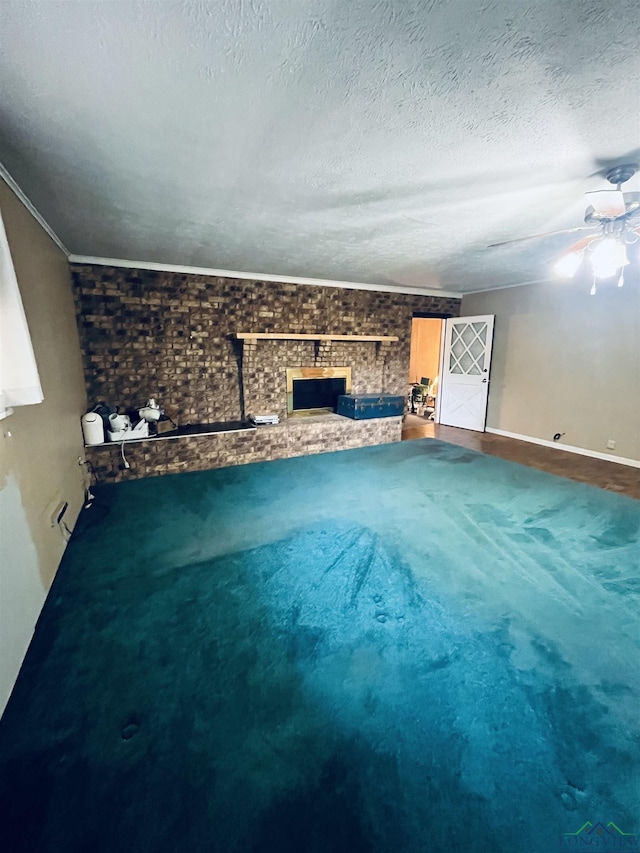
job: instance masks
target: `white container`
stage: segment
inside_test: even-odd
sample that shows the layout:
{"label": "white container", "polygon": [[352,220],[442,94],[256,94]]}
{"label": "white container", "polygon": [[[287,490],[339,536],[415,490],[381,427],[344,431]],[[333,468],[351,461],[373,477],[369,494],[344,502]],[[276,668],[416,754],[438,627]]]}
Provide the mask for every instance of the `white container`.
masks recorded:
{"label": "white container", "polygon": [[102,418],[96,412],[89,412],[83,416],[81,421],[85,445],[96,445],[104,442],[104,427]]}
{"label": "white container", "polygon": [[123,415],[116,413],[109,414],[109,427],[112,432],[128,431],[131,427],[130,419],[128,415]]}
{"label": "white container", "polygon": [[108,430],[108,435],[109,441],[115,442],[128,441],[149,437],[149,425],[146,421],[142,420],[133,428],[118,430],[116,431]]}

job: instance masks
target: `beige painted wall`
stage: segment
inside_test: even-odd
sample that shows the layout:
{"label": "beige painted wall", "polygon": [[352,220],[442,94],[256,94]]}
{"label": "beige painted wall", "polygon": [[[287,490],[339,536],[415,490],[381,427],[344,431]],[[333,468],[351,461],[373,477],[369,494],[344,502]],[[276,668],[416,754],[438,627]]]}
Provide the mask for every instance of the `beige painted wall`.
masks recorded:
{"label": "beige painted wall", "polygon": [[[566,433],[558,443],[640,461],[640,288],[637,279],[623,287],[601,286],[595,296],[589,296],[590,283],[582,281],[552,282],[464,296],[461,315],[496,314],[496,319],[487,426],[527,436],[551,441],[555,432]],[[607,450],[607,439],[616,440],[616,450]]]}
{"label": "beige painted wall", "polygon": [[70,503],[65,519],[70,528],[74,524],[83,500],[83,473],[76,460],[84,454],[80,418],[87,405],[68,263],[66,257],[4,182],[0,179],[0,205],[30,331],[44,395],[44,403],[16,408],[13,414],[0,422],[0,713],[5,706],[32,635],[34,626],[62,555],[65,543],[59,529],[50,527],[50,509],[57,500],[66,500]]}

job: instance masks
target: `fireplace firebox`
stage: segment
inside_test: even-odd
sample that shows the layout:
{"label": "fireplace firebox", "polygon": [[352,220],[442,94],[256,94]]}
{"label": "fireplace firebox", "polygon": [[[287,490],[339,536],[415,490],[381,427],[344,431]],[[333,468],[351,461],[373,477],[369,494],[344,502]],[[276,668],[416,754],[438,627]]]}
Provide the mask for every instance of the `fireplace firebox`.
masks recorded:
{"label": "fireplace firebox", "polygon": [[286,370],[287,386],[287,415],[290,417],[330,413],[336,411],[338,395],[351,393],[351,367],[332,367],[330,368],[290,368]]}

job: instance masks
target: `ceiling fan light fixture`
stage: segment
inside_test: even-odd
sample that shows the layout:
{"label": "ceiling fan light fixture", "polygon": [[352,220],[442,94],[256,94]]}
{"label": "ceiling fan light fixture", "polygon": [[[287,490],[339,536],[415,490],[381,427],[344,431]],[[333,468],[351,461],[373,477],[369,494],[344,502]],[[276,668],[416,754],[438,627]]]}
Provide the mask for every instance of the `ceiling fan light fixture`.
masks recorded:
{"label": "ceiling fan light fixture", "polygon": [[572,278],[576,273],[582,262],[584,251],[579,251],[577,252],[571,252],[560,257],[553,267],[554,271],[560,276],[568,278]]}
{"label": "ceiling fan light fixture", "polygon": [[601,190],[585,193],[587,201],[593,208],[596,215],[606,219],[619,217],[625,214],[626,208],[623,191],[618,190]]}
{"label": "ceiling fan light fixture", "polygon": [[590,260],[594,276],[598,278],[609,278],[616,274],[616,272],[628,264],[629,261],[624,243],[615,238],[605,238],[597,243],[590,253]]}

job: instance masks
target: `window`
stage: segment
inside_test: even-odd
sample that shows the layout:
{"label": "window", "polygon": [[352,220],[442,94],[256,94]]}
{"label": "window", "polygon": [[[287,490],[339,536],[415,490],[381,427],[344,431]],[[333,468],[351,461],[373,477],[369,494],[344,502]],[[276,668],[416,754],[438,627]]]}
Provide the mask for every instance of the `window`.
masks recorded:
{"label": "window", "polygon": [[12,407],[40,403],[44,399],[30,336],[4,225],[0,213],[0,419],[11,415]]}

